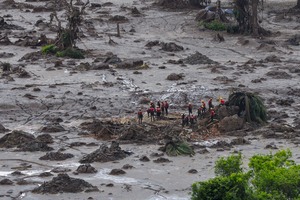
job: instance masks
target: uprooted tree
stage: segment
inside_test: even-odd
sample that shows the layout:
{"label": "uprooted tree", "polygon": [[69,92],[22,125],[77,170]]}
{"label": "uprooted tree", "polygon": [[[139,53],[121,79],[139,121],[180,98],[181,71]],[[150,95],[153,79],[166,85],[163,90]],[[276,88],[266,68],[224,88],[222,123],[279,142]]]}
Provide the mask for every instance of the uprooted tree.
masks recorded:
{"label": "uprooted tree", "polygon": [[[57,36],[55,40],[54,44],[48,45],[42,48],[42,53],[56,53],[57,56],[63,57],[68,56],[66,57],[79,58],[84,58],[82,53],[76,46],[76,42],[79,38],[78,33],[79,35],[79,28],[83,20],[83,15],[86,8],[89,3],[89,0],[86,1],[83,5],[79,6],[75,6],[73,0],[60,0],[60,4],[63,5],[66,12],[66,16],[67,22],[65,26],[63,26],[60,18],[59,17],[57,12],[55,11],[50,14],[50,24],[53,24],[55,20],[57,24]],[[55,2],[56,0],[52,0]]]}

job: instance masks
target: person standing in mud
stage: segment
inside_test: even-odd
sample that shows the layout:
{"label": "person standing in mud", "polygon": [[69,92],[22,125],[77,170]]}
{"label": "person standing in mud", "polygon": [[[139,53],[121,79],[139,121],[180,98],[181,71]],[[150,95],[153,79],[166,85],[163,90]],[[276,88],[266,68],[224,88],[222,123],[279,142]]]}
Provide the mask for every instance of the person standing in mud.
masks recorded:
{"label": "person standing in mud", "polygon": [[181,115],[182,123],[182,127],[184,127],[185,123],[185,114],[183,114]]}
{"label": "person standing in mud", "polygon": [[157,103],[157,107],[161,107],[161,102],[159,100]]}
{"label": "person standing in mud", "polygon": [[139,109],[138,114],[138,123],[141,124],[142,124],[143,118],[143,113],[141,109]]}
{"label": "person standing in mud", "polygon": [[201,118],[202,114],[202,106],[200,106],[197,111],[197,117],[200,118]]}
{"label": "person standing in mud", "polygon": [[165,106],[163,100],[161,103],[161,110],[162,116],[164,116]]}
{"label": "person standing in mud", "polygon": [[161,109],[158,105],[156,109],[157,120],[159,120],[161,116]]}
{"label": "person standing in mud", "polygon": [[151,119],[150,117],[151,121],[155,121],[155,117],[154,119],[155,115],[155,109],[152,107],[150,107],[150,115]]}
{"label": "person standing in mud", "polygon": [[164,104],[165,108],[166,116],[168,115],[168,111],[169,105],[167,101],[166,100]]}
{"label": "person standing in mud", "polygon": [[206,105],[203,99],[201,102],[202,112],[203,115],[206,111]]}
{"label": "person standing in mud", "polygon": [[212,100],[214,99],[210,98],[208,102],[208,104],[209,110],[214,107],[212,103]]}
{"label": "person standing in mud", "polygon": [[213,121],[215,116],[215,112],[213,108],[211,108],[210,111],[210,119],[212,123]]}
{"label": "person standing in mud", "polygon": [[154,101],[150,101],[150,108],[155,108],[155,106],[153,102]]}
{"label": "person standing in mud", "polygon": [[192,104],[190,102],[188,105],[188,112],[190,116],[192,113]]}

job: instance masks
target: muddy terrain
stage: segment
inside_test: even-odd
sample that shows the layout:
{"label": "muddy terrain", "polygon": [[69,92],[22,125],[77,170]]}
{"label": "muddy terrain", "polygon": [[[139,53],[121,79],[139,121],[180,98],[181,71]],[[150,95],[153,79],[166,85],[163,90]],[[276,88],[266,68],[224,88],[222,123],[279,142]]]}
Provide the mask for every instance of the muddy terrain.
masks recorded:
{"label": "muddy terrain", "polygon": [[[300,96],[300,57],[299,12],[291,9],[297,2],[291,1],[268,0],[260,14],[261,26],[273,34],[254,38],[249,35],[234,35],[219,31],[225,41],[216,40],[217,32],[203,29],[195,19],[200,8],[173,9],[155,4],[154,0],[92,1],[86,10],[77,46],[85,52],[85,59],[71,59],[41,54],[42,43],[55,39],[57,30],[55,24],[50,24],[50,13],[60,7],[50,1],[20,0],[2,0],[0,4],[0,138],[0,199],[108,199],[115,200],[166,199],[189,200],[192,182],[210,179],[214,174],[214,163],[217,158],[241,151],[246,159],[257,153],[267,153],[281,149],[290,148],[296,161],[300,162],[298,147],[300,140],[299,124]],[[232,108],[221,108],[218,113],[220,123],[206,127],[207,116],[192,127],[181,127],[181,114],[187,113],[187,103],[192,102],[194,114],[201,102],[213,97],[213,104],[217,106],[219,97],[227,98],[235,90],[256,93],[263,99],[268,111],[268,123],[262,126],[241,122]],[[170,138],[180,138],[186,140],[194,149],[196,155],[172,157],[161,151]],[[146,113],[150,101],[169,101],[169,115],[152,123]],[[144,113],[144,124],[137,124],[137,112],[140,108]],[[65,22],[63,9],[57,13]],[[229,1],[223,1],[223,7],[230,7]],[[117,23],[120,27],[120,36],[117,35]]]}

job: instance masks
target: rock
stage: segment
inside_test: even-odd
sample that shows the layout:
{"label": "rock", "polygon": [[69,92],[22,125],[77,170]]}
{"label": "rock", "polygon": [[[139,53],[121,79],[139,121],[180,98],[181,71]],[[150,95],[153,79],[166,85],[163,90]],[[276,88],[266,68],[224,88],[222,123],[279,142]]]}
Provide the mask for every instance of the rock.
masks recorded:
{"label": "rock", "polygon": [[9,58],[14,57],[14,54],[12,53],[3,52],[1,53],[0,54],[0,58]]}
{"label": "rock", "polygon": [[105,63],[102,63],[98,64],[93,64],[91,68],[93,70],[102,70],[109,69],[109,67],[110,69],[109,64]]}
{"label": "rock", "polygon": [[66,130],[59,124],[50,124],[48,125],[40,128],[40,130],[41,132],[50,133],[62,132]]}
{"label": "rock", "polygon": [[14,131],[3,136],[0,140],[0,148],[13,148],[25,143],[27,143],[31,141],[35,140],[35,138],[33,135],[22,131],[14,130]]}
{"label": "rock", "polygon": [[70,147],[74,147],[75,145],[75,147],[87,145],[85,142],[72,142],[71,144],[70,142]]}
{"label": "rock", "polygon": [[269,56],[268,56],[265,58],[263,62],[267,62],[265,63],[270,62],[275,62],[276,63],[281,62],[281,59],[279,58],[275,55],[271,55]]}
{"label": "rock", "polygon": [[132,154],[123,150],[119,147],[119,143],[118,143],[114,141],[110,144],[112,145],[109,147],[107,145],[103,144],[95,151],[83,157],[79,162],[82,163],[103,162],[107,162],[119,160],[123,159],[129,155]]}
{"label": "rock", "polygon": [[274,142],[271,143],[267,145],[266,145],[265,149],[278,149],[278,148]]}
{"label": "rock", "polygon": [[48,177],[53,176],[53,174],[49,172],[44,172],[38,175],[40,177]]}
{"label": "rock", "polygon": [[223,152],[225,150],[223,149],[228,149],[232,148],[232,145],[229,143],[225,141],[221,140],[222,141],[216,141],[218,142],[210,146],[212,148],[216,148],[220,150],[221,148]]}
{"label": "rock", "polygon": [[0,181],[0,185],[13,185],[13,181],[12,181],[8,179],[3,179]]}
{"label": "rock", "polygon": [[102,7],[100,3],[91,3],[90,6],[92,8],[101,8]]}
{"label": "rock", "polygon": [[52,194],[65,193],[63,192],[70,193],[77,193],[85,191],[92,189],[95,191],[99,191],[97,187],[92,185],[89,183],[81,179],[72,178],[70,177],[66,174],[58,174],[58,176],[53,178],[51,181],[43,183],[42,185],[32,190],[32,193],[44,194],[48,193]]}
{"label": "rock", "polygon": [[269,76],[275,79],[288,79],[292,78],[292,76],[286,72],[282,71],[274,70],[272,71],[270,71],[266,73],[266,76]]}
{"label": "rock", "polygon": [[223,118],[220,122],[219,125],[219,130],[223,132],[227,132],[239,130],[243,128],[244,124],[244,119],[239,117],[238,116],[237,114],[235,115]]}
{"label": "rock", "polygon": [[129,164],[125,164],[122,168],[123,169],[130,169],[135,168],[133,166]]}
{"label": "rock", "polygon": [[142,156],[139,160],[143,162],[149,162],[151,160],[146,156]]}
{"label": "rock", "polygon": [[193,54],[184,59],[181,59],[179,60],[186,64],[194,65],[203,64],[218,64],[218,63],[210,59],[206,56],[198,52],[197,52]]}
{"label": "rock", "polygon": [[41,151],[45,152],[46,151],[50,151],[55,150],[51,147],[50,147],[45,143],[37,141],[33,140],[35,141],[32,141],[18,145],[17,147],[19,148],[18,151],[27,151],[32,152],[37,151]]}
{"label": "rock", "polygon": [[48,152],[50,153],[45,153],[47,154],[39,158],[41,160],[48,160],[52,161],[56,160],[57,161],[66,160],[66,159],[74,157],[74,155],[69,153],[53,152]]}
{"label": "rock", "polygon": [[21,172],[19,171],[15,171],[11,173],[11,175],[16,176],[21,176],[25,175]]}
{"label": "rock", "polygon": [[117,64],[116,65],[117,68],[124,69],[137,69],[142,67],[144,63],[142,60],[128,60],[121,62]]}
{"label": "rock", "polygon": [[219,120],[224,119],[222,118],[228,117],[233,115],[238,114],[239,108],[238,106],[222,106],[218,108],[217,112]]}
{"label": "rock", "polygon": [[157,40],[153,41],[149,41],[145,46],[150,48],[154,46],[159,46],[160,44],[161,43]]}
{"label": "rock", "polygon": [[119,175],[126,174],[126,172],[124,170],[120,169],[112,169],[110,173],[108,174],[111,175]]}
{"label": "rock", "polygon": [[137,16],[141,15],[140,11],[135,7],[134,6],[131,10],[131,14],[135,16]]}
{"label": "rock", "polygon": [[84,164],[82,165],[81,165],[75,170],[79,173],[97,173],[97,171],[94,167],[89,164]]}
{"label": "rock", "polygon": [[197,174],[199,172],[195,169],[191,169],[187,172],[193,174]]}
{"label": "rock", "polygon": [[184,50],[184,49],[183,47],[176,44],[172,42],[168,43],[163,43],[161,44],[162,48],[162,50],[170,52],[175,52]]}
{"label": "rock", "polygon": [[180,74],[172,73],[167,76],[167,80],[172,80],[170,81],[179,80],[183,79],[184,75],[183,77],[183,74]]}
{"label": "rock", "polygon": [[283,106],[290,106],[295,102],[294,99],[290,98],[286,98],[288,99],[280,99],[276,101],[276,104]]}
{"label": "rock", "polygon": [[61,167],[57,167],[53,169],[52,168],[51,172],[58,173],[64,173],[69,172],[72,170],[70,169]]}
{"label": "rock", "polygon": [[[1,123],[0,125],[0,133],[5,133],[6,131],[10,131],[9,130],[5,128]],[[1,141],[1,140],[0,139],[0,141]]]}
{"label": "rock", "polygon": [[130,20],[124,16],[116,15],[114,17],[113,15],[110,19],[109,17],[109,21],[113,22],[122,23],[127,22]]}
{"label": "rock", "polygon": [[199,149],[201,150],[197,151],[197,153],[202,154],[210,153],[207,148],[203,148],[205,149]]}
{"label": "rock", "polygon": [[51,135],[49,134],[43,134],[36,137],[36,139],[37,141],[49,144],[53,143],[53,139]]}
{"label": "rock", "polygon": [[232,139],[230,144],[233,145],[241,145],[250,144],[252,143],[248,140],[244,138],[240,137],[241,138],[236,138]]}
{"label": "rock", "polygon": [[109,64],[116,64],[122,62],[122,60],[118,57],[116,57],[118,56],[111,53],[108,53],[106,59],[105,57],[104,63]]}
{"label": "rock", "polygon": [[164,163],[173,162],[171,161],[170,160],[166,158],[161,157],[155,160],[152,161],[155,163]]}

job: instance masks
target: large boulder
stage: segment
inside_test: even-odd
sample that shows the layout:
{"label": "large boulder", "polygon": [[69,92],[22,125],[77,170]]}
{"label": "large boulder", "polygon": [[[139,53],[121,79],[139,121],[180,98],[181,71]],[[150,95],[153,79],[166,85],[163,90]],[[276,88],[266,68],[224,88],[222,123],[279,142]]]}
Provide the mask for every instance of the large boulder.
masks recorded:
{"label": "large boulder", "polygon": [[219,130],[223,132],[227,132],[239,130],[243,128],[244,124],[244,119],[239,117],[238,115],[234,115],[232,116],[226,117],[220,121],[219,126]]}

